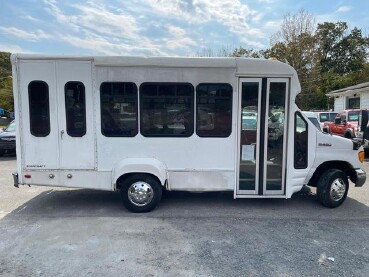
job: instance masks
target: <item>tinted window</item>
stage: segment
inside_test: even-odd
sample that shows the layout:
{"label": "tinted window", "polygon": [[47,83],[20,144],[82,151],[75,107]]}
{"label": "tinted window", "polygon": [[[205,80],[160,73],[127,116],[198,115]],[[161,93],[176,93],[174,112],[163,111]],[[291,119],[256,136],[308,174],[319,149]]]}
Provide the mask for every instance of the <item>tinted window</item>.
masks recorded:
{"label": "tinted window", "polygon": [[360,97],[355,97],[357,98],[349,98],[348,101],[348,109],[359,109],[360,107]]}
{"label": "tinted window", "polygon": [[134,83],[112,82],[106,82],[101,84],[100,91],[101,113],[101,130],[103,135],[110,137],[134,137],[138,132],[137,116],[138,104],[137,87]]}
{"label": "tinted window", "polygon": [[318,118],[312,117],[308,117],[309,120],[315,125],[318,130],[321,130],[320,124],[319,123],[317,119]]}
{"label": "tinted window", "polygon": [[303,169],[307,168],[308,162],[308,125],[300,113],[296,112],[295,115],[295,131],[294,140],[295,138],[294,145],[294,167],[297,169]]}
{"label": "tinted window", "polygon": [[68,82],[65,86],[65,96],[66,118],[66,124],[67,134],[72,137],[83,137],[86,133],[86,118],[85,95],[85,88],[82,82]]}
{"label": "tinted window", "polygon": [[330,113],[330,120],[332,123],[337,115],[337,113]]}
{"label": "tinted window", "polygon": [[37,137],[44,137],[49,135],[50,131],[50,123],[49,100],[49,89],[47,83],[43,81],[32,81],[28,87],[29,104],[30,120],[30,130],[31,134]]}
{"label": "tinted window", "polygon": [[174,83],[143,83],[140,88],[141,122],[141,133],[147,137],[188,137],[193,134],[194,124],[194,90],[192,84]]}
{"label": "tinted window", "polygon": [[[231,134],[232,128],[232,87],[228,84],[201,84],[197,86],[196,92],[197,94],[196,100],[197,106],[197,111],[196,132],[201,137],[227,137]],[[252,125],[255,123],[248,122]]]}
{"label": "tinted window", "polygon": [[348,121],[358,121],[359,119],[359,113],[361,112],[357,111],[353,111],[355,112],[348,112]]}
{"label": "tinted window", "polygon": [[323,122],[330,121],[329,114],[330,113],[321,113],[319,114],[320,120],[320,122]]}

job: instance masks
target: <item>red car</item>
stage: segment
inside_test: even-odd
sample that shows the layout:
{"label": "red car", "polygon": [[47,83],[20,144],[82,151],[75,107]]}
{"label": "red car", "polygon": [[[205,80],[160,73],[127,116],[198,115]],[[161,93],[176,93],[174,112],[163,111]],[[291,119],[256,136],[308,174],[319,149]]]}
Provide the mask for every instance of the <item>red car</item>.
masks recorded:
{"label": "red car", "polygon": [[358,131],[358,126],[360,111],[362,110],[358,109],[353,109],[349,110],[345,110],[337,114],[333,122],[325,122],[323,128],[323,130],[332,134],[342,136],[348,138],[355,138]]}

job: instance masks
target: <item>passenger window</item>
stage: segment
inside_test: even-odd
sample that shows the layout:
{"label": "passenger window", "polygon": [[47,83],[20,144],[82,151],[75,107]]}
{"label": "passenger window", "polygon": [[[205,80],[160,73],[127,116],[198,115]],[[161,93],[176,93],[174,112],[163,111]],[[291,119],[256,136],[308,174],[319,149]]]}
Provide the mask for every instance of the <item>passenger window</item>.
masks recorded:
{"label": "passenger window", "polygon": [[72,137],[83,137],[86,133],[86,117],[85,94],[85,88],[82,82],[71,81],[65,84],[65,97],[66,119],[66,126],[67,134]]}
{"label": "passenger window", "polygon": [[308,162],[308,124],[299,112],[295,112],[295,119],[294,152],[294,168],[297,169],[303,169],[307,168]]}
{"label": "passenger window", "polygon": [[47,83],[43,81],[33,81],[29,83],[28,90],[29,102],[30,124],[30,130],[31,134],[37,137],[47,137],[50,133],[50,122],[49,99],[49,88]]}
{"label": "passenger window", "polygon": [[196,101],[197,105],[197,109],[196,132],[199,137],[228,137],[232,131],[232,87],[228,84],[199,84],[196,90],[197,96]]}
{"label": "passenger window", "polygon": [[194,89],[191,84],[183,83],[143,83],[140,88],[141,125],[141,134],[147,137],[189,137],[193,134],[194,128]]}
{"label": "passenger window", "polygon": [[111,137],[133,137],[137,135],[138,131],[138,106],[137,87],[134,83],[122,82],[103,82],[100,87],[101,120],[101,131],[104,136]]}

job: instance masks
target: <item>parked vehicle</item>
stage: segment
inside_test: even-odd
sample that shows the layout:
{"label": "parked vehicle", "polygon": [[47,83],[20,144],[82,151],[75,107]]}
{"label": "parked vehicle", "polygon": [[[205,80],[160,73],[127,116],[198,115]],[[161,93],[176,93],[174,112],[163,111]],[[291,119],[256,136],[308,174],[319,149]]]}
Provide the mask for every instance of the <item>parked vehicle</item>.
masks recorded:
{"label": "parked vehicle", "polygon": [[351,110],[345,110],[337,114],[334,120],[334,122],[325,122],[324,124],[323,131],[325,131],[332,134],[342,136],[346,138],[355,138],[358,131],[358,126],[360,110],[358,109],[353,109]]}
{"label": "parked vehicle", "polygon": [[15,154],[16,150],[15,125],[15,121],[13,121],[1,132],[0,133],[0,156],[2,156],[7,153],[14,154]]}
{"label": "parked vehicle", "polygon": [[12,55],[16,116],[17,142],[18,148],[17,172],[13,174],[15,187],[21,184],[86,188],[104,190],[120,190],[124,206],[132,212],[146,212],[154,209],[161,199],[163,189],[170,190],[199,192],[214,191],[233,191],[234,198],[290,198],[305,185],[317,187],[318,200],[324,205],[332,208],[341,205],[347,196],[350,179],[358,188],[364,184],[367,175],[361,168],[364,156],[363,148],[353,141],[320,132],[299,110],[294,100],[301,90],[296,71],[288,65],[274,60],[235,58],[171,58],[41,56],[40,55]]}
{"label": "parked vehicle", "polygon": [[338,113],[336,112],[318,112],[316,113],[318,118],[318,120],[320,124],[322,130],[324,126],[324,124],[325,122],[330,123],[328,122],[333,122],[336,117]]}

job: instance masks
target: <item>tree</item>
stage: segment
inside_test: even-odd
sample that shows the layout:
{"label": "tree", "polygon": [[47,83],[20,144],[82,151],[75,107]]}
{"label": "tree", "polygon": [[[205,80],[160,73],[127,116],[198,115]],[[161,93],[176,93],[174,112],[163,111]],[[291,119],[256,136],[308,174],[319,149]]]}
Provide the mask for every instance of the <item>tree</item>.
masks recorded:
{"label": "tree", "polygon": [[321,68],[322,72],[327,72],[331,71],[334,73],[341,75],[354,72],[363,69],[368,60],[368,56],[369,38],[362,35],[362,31],[356,27],[350,31],[348,31],[348,26],[346,22],[340,22],[334,23],[326,22],[322,24],[318,24],[316,35],[320,57]]}
{"label": "tree", "polygon": [[291,15],[290,13],[286,14],[280,29],[277,33],[272,36],[271,41],[272,47],[264,52],[266,58],[275,58],[292,66],[296,70],[303,90],[296,100],[296,102],[301,109],[308,109],[317,101],[321,101],[321,99],[316,97],[315,93],[320,80],[320,69],[319,56],[316,50],[316,38],[314,33],[315,27],[315,18],[304,10],[300,10],[297,14]]}
{"label": "tree", "polygon": [[0,107],[8,111],[14,111],[13,89],[12,85],[11,68],[12,68],[10,60],[10,53],[4,52],[0,52]]}

